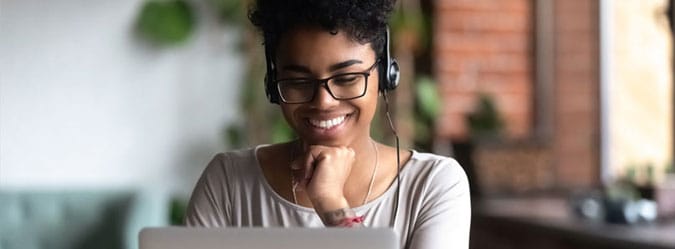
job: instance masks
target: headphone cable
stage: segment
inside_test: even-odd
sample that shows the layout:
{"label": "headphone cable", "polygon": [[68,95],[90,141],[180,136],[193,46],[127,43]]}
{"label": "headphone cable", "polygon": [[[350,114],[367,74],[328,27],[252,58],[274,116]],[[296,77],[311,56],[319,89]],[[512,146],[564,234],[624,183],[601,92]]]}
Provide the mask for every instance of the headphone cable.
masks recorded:
{"label": "headphone cable", "polygon": [[387,90],[383,88],[382,94],[383,92],[383,98],[385,103],[385,107],[386,117],[388,121],[391,130],[395,138],[396,149],[397,169],[396,181],[397,180],[396,198],[394,206],[394,212],[392,216],[392,220],[390,221],[390,225],[393,230],[394,228],[399,207],[400,191],[401,180],[400,179],[400,149],[399,138],[397,134],[396,130],[393,124],[389,110],[389,106],[387,94]]}

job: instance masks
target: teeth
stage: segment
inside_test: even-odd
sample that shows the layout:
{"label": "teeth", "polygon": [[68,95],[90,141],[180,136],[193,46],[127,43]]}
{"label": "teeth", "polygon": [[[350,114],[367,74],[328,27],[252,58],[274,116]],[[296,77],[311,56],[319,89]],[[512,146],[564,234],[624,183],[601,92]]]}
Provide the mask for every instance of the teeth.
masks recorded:
{"label": "teeth", "polygon": [[311,119],[309,120],[312,125],[317,127],[325,129],[329,129],[340,124],[344,121],[346,116],[341,116],[328,120],[315,120]]}

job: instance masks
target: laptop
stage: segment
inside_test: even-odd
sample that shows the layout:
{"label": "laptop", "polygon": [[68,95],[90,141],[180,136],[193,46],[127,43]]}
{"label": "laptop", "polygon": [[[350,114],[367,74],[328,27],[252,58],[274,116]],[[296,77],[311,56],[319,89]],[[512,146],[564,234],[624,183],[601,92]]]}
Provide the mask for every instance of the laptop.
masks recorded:
{"label": "laptop", "polygon": [[399,238],[391,228],[253,228],[198,228],[176,227],[164,227],[162,228],[146,228],[141,231],[139,237],[140,249],[271,249],[313,249],[317,248],[328,249],[348,249],[352,248],[367,249],[399,249]]}

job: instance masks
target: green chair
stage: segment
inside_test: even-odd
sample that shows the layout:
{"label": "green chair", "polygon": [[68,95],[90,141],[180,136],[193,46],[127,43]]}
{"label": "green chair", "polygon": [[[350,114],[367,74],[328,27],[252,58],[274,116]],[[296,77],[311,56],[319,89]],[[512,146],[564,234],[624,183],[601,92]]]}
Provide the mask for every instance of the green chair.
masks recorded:
{"label": "green chair", "polygon": [[163,226],[168,225],[169,209],[169,200],[167,195],[157,193],[128,191],[16,191],[0,190],[0,249],[130,249],[137,248],[138,233],[142,227],[151,226]]}

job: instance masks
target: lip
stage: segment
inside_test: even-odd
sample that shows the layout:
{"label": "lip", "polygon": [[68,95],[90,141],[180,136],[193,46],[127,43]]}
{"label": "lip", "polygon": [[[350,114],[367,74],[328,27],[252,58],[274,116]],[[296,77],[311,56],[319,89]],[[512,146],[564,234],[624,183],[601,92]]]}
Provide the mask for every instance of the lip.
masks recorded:
{"label": "lip", "polygon": [[314,127],[324,129],[329,129],[333,127],[343,123],[345,121],[346,115],[342,115],[337,117],[329,119],[309,119],[309,121]]}
{"label": "lip", "polygon": [[315,126],[310,122],[310,118],[308,117],[304,119],[304,123],[306,127],[309,132],[308,136],[309,135],[317,139],[333,139],[338,138],[340,134],[346,127],[347,123],[351,120],[352,114],[333,115],[327,116],[322,115],[316,116],[312,116],[311,119],[318,120],[331,120],[343,116],[345,117],[341,123],[327,129]]}

